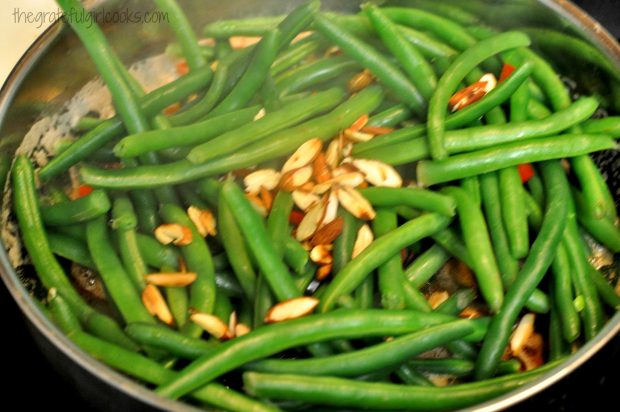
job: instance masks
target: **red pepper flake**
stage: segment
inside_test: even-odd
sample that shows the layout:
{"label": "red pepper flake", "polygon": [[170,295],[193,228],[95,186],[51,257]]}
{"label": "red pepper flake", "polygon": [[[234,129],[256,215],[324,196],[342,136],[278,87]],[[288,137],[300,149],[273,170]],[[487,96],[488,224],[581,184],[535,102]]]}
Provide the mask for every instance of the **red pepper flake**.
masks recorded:
{"label": "red pepper flake", "polygon": [[501,82],[508,78],[516,69],[516,67],[512,65],[508,64],[504,64],[501,71],[499,79],[499,82]]}
{"label": "red pepper flake", "polygon": [[185,75],[189,73],[189,68],[188,64],[186,60],[184,60],[176,64],[176,70],[177,72],[180,76]]}
{"label": "red pepper flake", "polygon": [[77,199],[84,197],[92,193],[93,189],[93,187],[88,185],[79,185],[78,187],[74,188],[72,192],[70,197],[74,200]]}
{"label": "red pepper flake", "polygon": [[534,177],[535,173],[534,169],[530,163],[524,163],[526,164],[522,164],[518,165],[518,168],[522,183],[527,183],[530,179]]}
{"label": "red pepper flake", "polygon": [[305,215],[303,212],[296,210],[291,211],[291,212],[289,216],[289,221],[292,225],[297,226],[300,224],[303,219]]}

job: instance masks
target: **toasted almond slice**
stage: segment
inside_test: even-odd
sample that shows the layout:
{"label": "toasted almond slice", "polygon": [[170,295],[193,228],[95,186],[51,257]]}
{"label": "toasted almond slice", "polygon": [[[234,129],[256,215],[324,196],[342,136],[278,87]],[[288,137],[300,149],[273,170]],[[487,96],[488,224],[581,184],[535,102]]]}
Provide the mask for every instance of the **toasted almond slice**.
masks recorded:
{"label": "toasted almond slice", "polygon": [[147,310],[151,315],[155,316],[163,322],[171,326],[174,322],[173,317],[169,308],[163,296],[159,290],[155,285],[149,284],[144,288],[142,295],[142,301]]}
{"label": "toasted almond slice", "polygon": [[486,74],[482,76],[479,80],[481,82],[487,83],[485,85],[485,93],[489,93],[492,90],[497,86],[497,80],[494,74],[492,73],[486,73]]}
{"label": "toasted almond slice", "polygon": [[312,205],[320,201],[320,197],[315,194],[297,190],[292,192],[292,197],[295,204],[298,208],[304,211],[309,209]]}
{"label": "toasted almond slice", "polygon": [[270,211],[272,207],[274,198],[272,193],[268,190],[262,187],[261,186],[260,194],[260,198],[267,211]]}
{"label": "toasted almond slice", "polygon": [[233,336],[228,327],[220,318],[210,314],[202,313],[197,312],[190,315],[190,320],[199,326],[208,333],[217,339],[229,339],[233,337]]}
{"label": "toasted almond slice", "polygon": [[302,40],[311,35],[315,32],[312,31],[305,31],[298,33],[293,39],[290,44],[294,44],[299,41]]}
{"label": "toasted almond slice", "polygon": [[281,173],[274,169],[268,168],[266,169],[260,169],[246,175],[243,180],[244,182],[246,192],[256,194],[260,192],[261,187],[262,187],[268,190],[274,190],[279,184],[281,177]]}
{"label": "toasted almond slice", "polygon": [[321,281],[328,277],[331,273],[332,272],[333,264],[329,264],[321,266],[317,269],[315,276],[316,280]]}
{"label": "toasted almond slice", "polygon": [[427,299],[432,309],[436,308],[448,299],[450,295],[447,291],[443,290],[444,291],[436,291],[432,293],[431,294]]}
{"label": "toasted almond slice", "polygon": [[510,348],[514,356],[518,356],[523,348],[525,344],[534,332],[534,328],[535,316],[533,313],[529,313],[523,316],[513,333],[510,340]]}
{"label": "toasted almond slice", "polygon": [[230,36],[229,39],[229,43],[232,49],[242,49],[253,45],[257,43],[261,40],[261,36]]}
{"label": "toasted almond slice", "polygon": [[390,127],[370,126],[365,126],[359,131],[366,133],[372,134],[376,136],[381,135],[383,135],[391,133],[395,131],[395,129]]}
{"label": "toasted almond slice", "polygon": [[322,226],[313,236],[310,241],[311,244],[315,246],[320,245],[328,245],[333,243],[342,232],[343,228],[344,220],[342,217],[336,217],[335,219],[328,223]]}
{"label": "toasted almond slice", "polygon": [[339,141],[336,137],[336,139],[332,139],[327,148],[325,154],[325,160],[326,162],[332,170],[336,168],[339,163],[341,158],[340,153],[340,146]]}
{"label": "toasted almond slice", "polygon": [[359,131],[364,127],[366,126],[369,120],[369,115],[367,114],[363,114],[353,122],[351,126],[347,129],[353,131]]}
{"label": "toasted almond slice", "polygon": [[355,143],[359,143],[366,142],[372,139],[376,135],[360,131],[356,131],[349,129],[345,129],[344,131],[344,135],[348,140],[353,142]]}
{"label": "toasted almond slice", "polygon": [[293,191],[299,188],[307,182],[312,178],[313,171],[313,167],[310,165],[309,165],[296,169],[284,172],[280,181],[280,189],[287,191]]}
{"label": "toasted almond slice", "polygon": [[192,272],[178,272],[176,273],[153,273],[145,275],[145,279],[147,283],[157,286],[164,287],[182,287],[187,286],[193,283],[197,279],[197,274]]}
{"label": "toasted almond slice", "polygon": [[307,315],[313,311],[315,307],[319,304],[319,300],[313,297],[299,297],[284,301],[283,301],[273,306],[268,312],[265,317],[265,323],[272,323],[298,318]]}
{"label": "toasted almond slice", "polygon": [[232,311],[229,317],[228,328],[231,333],[235,331],[237,323],[237,316],[236,311]]}
{"label": "toasted almond slice", "polygon": [[310,252],[310,259],[314,262],[320,265],[324,265],[331,264],[333,260],[331,253],[333,246],[324,244],[320,245],[314,246]]}
{"label": "toasted almond slice", "polygon": [[352,258],[356,257],[374,241],[374,235],[369,225],[365,223],[358,231],[355,242],[353,247]]}
{"label": "toasted almond slice", "polygon": [[260,120],[262,118],[266,115],[266,110],[263,106],[254,117],[253,120],[254,121]]}
{"label": "toasted almond slice", "polygon": [[311,180],[307,182],[300,186],[298,190],[300,190],[306,192],[312,192],[312,189],[313,191],[315,185],[313,181]]}
{"label": "toasted almond slice", "polygon": [[374,186],[389,187],[402,187],[402,179],[398,172],[391,166],[385,163],[376,160],[358,159],[352,160],[352,164],[364,174],[367,181]]}
{"label": "toasted almond slice", "polygon": [[200,209],[194,206],[190,206],[187,211],[189,217],[196,227],[201,236],[205,237],[208,235],[213,236],[217,235],[216,225],[216,221],[214,215],[210,210],[206,210]]}
{"label": "toasted almond slice", "polygon": [[246,197],[250,202],[256,212],[263,217],[265,217],[268,215],[268,211],[265,205],[262,200],[259,196],[254,194],[246,193],[245,195]]}
{"label": "toasted almond slice", "polygon": [[351,187],[347,186],[339,186],[335,188],[339,203],[350,213],[359,219],[368,220],[374,219],[376,213],[371,205],[366,198],[363,197],[358,191]]}
{"label": "toasted almond slice", "polygon": [[541,334],[534,332],[525,343],[521,351],[517,357],[521,361],[524,370],[531,370],[539,367],[544,363],[543,354],[544,341]]}
{"label": "toasted almond slice", "polygon": [[162,224],[155,229],[154,234],[157,240],[162,244],[167,245],[171,243],[176,245],[183,246],[192,243],[193,237],[191,229],[185,226],[177,224]]}
{"label": "toasted almond slice", "polygon": [[476,308],[470,305],[470,306],[465,307],[459,314],[460,319],[461,318],[468,319],[472,319],[482,317],[482,313]]}
{"label": "toasted almond slice", "polygon": [[251,328],[248,326],[242,323],[237,323],[235,329],[235,335],[236,337],[240,337],[245,335],[251,332]]}
{"label": "toasted almond slice", "polygon": [[336,194],[332,191],[329,195],[327,200],[327,204],[326,208],[325,215],[322,222],[321,221],[321,226],[325,225],[333,221],[337,217],[338,207],[338,199]]}
{"label": "toasted almond slice", "polygon": [[356,74],[350,79],[347,85],[348,91],[352,93],[355,93],[360,91],[374,82],[375,78],[373,74],[367,69],[364,69],[363,71]]}
{"label": "toasted almond slice", "polygon": [[451,111],[455,112],[479,100],[483,97],[496,86],[497,81],[494,75],[490,73],[487,73],[478,81],[458,91],[450,98],[448,103]]}
{"label": "toasted almond slice", "polygon": [[337,46],[329,46],[324,53],[324,57],[329,57],[342,54],[342,53],[339,47]]}
{"label": "toasted almond slice", "polygon": [[323,152],[319,152],[319,153],[314,160],[312,165],[314,178],[317,183],[322,183],[327,181],[331,179],[331,172],[328,164],[327,163],[325,154]]}
{"label": "toasted almond slice", "polygon": [[308,239],[317,231],[323,220],[327,204],[327,197],[325,197],[319,201],[315,203],[307,210],[305,215],[297,229],[296,234],[296,238],[299,242]]}
{"label": "toasted almond slice", "polygon": [[307,141],[301,145],[285,163],[282,168],[282,174],[292,170],[301,168],[310,164],[322,149],[322,144],[321,140],[317,138],[314,138]]}
{"label": "toasted almond slice", "polygon": [[[316,194],[324,194],[335,185],[343,186],[356,187],[364,182],[364,175],[359,172],[348,172],[341,174],[335,175],[333,178],[326,182],[319,184],[315,185],[312,192]],[[340,167],[336,170],[344,170],[344,168]]]}

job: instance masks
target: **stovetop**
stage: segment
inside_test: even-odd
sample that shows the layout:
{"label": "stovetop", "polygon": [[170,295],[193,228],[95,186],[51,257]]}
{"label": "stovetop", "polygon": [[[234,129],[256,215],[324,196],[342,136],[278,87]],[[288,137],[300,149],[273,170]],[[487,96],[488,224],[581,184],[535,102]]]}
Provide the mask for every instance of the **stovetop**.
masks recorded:
{"label": "stovetop", "polygon": [[[68,410],[90,410],[90,403],[81,398],[79,392],[53,369],[33,342],[17,307],[3,285],[0,288],[0,312],[3,316],[2,327],[4,332],[0,340],[1,356],[0,367],[3,377],[2,391],[3,404],[26,410],[37,408],[52,408],[60,406]],[[510,409],[512,411],[544,410],[549,412],[582,411],[593,408],[597,410],[618,410],[618,395],[617,391],[620,386],[620,336],[616,336],[609,344],[576,371],[558,383],[530,399]],[[573,0],[596,18],[615,36],[620,38],[620,0]]]}

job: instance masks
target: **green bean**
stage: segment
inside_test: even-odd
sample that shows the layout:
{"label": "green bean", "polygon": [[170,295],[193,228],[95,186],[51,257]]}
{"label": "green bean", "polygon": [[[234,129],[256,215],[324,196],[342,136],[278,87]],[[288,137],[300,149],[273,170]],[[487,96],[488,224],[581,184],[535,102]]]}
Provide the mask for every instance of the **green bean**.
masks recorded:
{"label": "green bean", "polygon": [[580,336],[581,322],[578,314],[573,303],[574,298],[573,291],[573,283],[571,280],[571,274],[572,270],[570,261],[567,250],[564,244],[560,244],[556,251],[556,255],[551,265],[553,277],[553,293],[555,300],[554,305],[558,311],[558,317],[562,332],[563,338],[568,342],[573,342]]}
{"label": "green bean", "polygon": [[454,156],[449,159],[438,161],[418,161],[417,169],[418,183],[427,186],[489,172],[524,163],[578,156],[584,154],[615,147],[615,141],[603,135],[589,135],[573,134],[541,138],[531,139],[525,142],[515,142],[501,145],[491,148]]}
{"label": "green bean", "polygon": [[41,216],[45,224],[50,226],[67,225],[84,222],[105,214],[111,207],[110,201],[105,191],[101,190],[94,190],[91,194],[72,201],[63,202],[48,206],[43,206],[40,208]]}
{"label": "green bean", "polygon": [[204,27],[203,34],[207,37],[214,37],[220,39],[227,38],[233,36],[262,36],[277,26],[286,16],[268,16],[266,17],[248,17],[241,19],[235,19],[219,20],[208,24]]}
{"label": "green bean", "polygon": [[87,248],[82,241],[73,238],[62,234],[50,232],[46,234],[52,253],[85,267],[93,269],[96,268]]}
{"label": "green bean", "polygon": [[76,315],[72,311],[70,306],[62,297],[55,288],[48,290],[47,303],[54,321],[66,335],[77,332],[82,330],[80,323]]}
{"label": "green bean", "polygon": [[406,120],[410,118],[412,114],[410,110],[406,105],[402,104],[397,104],[385,110],[370,117],[367,125],[375,127],[394,127]]}
{"label": "green bean", "polygon": [[525,205],[528,215],[528,223],[532,229],[536,231],[539,229],[542,223],[542,211],[539,204],[529,192],[525,191],[525,195],[524,197],[525,201]]}
{"label": "green bean", "polygon": [[175,356],[185,359],[195,359],[214,349],[220,342],[213,340],[207,341],[202,339],[189,337],[181,334],[165,326],[139,323],[131,323],[126,328],[127,334],[141,344],[164,350]]}
{"label": "green bean", "polygon": [[[467,125],[499,105],[508,99],[528,77],[531,73],[533,68],[533,63],[527,62],[518,67],[509,77],[486,95],[483,99],[447,116],[445,122],[445,126],[446,130],[456,129],[456,128]],[[405,128],[383,136],[379,136],[367,142],[361,143],[354,146],[354,154],[358,154],[372,152],[372,150],[390,143],[399,143],[417,137],[423,136],[427,130],[425,125],[412,126],[414,127]]]}
{"label": "green bean", "polygon": [[182,9],[175,0],[154,0],[157,6],[166,16],[170,26],[179,42],[182,49],[190,70],[195,70],[205,66],[207,63],[203,55],[201,48],[198,43],[198,39]]}
{"label": "green bean", "polygon": [[584,132],[589,133],[600,133],[609,135],[612,137],[616,138],[620,137],[620,116],[610,116],[600,119],[590,120],[583,122],[581,126]]}
{"label": "green bean", "polygon": [[[381,294],[381,302],[383,307],[387,309],[404,309],[405,305],[405,298],[402,286],[404,279],[400,250],[399,250],[377,267],[379,289]],[[373,232],[376,238],[389,234],[398,227],[397,217],[395,211],[388,209],[378,209],[372,223]]]}
{"label": "green bean", "polygon": [[564,171],[558,162],[545,162],[541,164],[541,169],[545,183],[547,203],[542,226],[518,275],[506,294],[502,308],[496,316],[492,318],[487,335],[483,343],[476,365],[475,377],[479,379],[490,377],[494,372],[508,340],[514,323],[525,302],[542,278],[550,265],[565,228],[568,211],[567,199],[570,193],[564,175]]}
{"label": "green bean", "polygon": [[361,41],[345,30],[338,26],[338,24],[325,15],[317,14],[314,19],[314,26],[319,32],[341,48],[345,54],[350,56],[356,60],[363,66],[367,68],[381,81],[401,100],[409,106],[412,110],[418,114],[424,114],[426,110],[426,104],[423,98],[415,87],[402,73],[398,68],[384,58],[377,50]]}
{"label": "green bean", "polygon": [[455,216],[455,202],[451,197],[427,190],[414,188],[398,188],[374,187],[361,190],[360,192],[369,202],[375,206],[384,207],[393,207],[403,205],[409,206],[417,209],[437,213],[449,217]]}
{"label": "green bean", "polygon": [[341,233],[334,242],[333,254],[333,262],[332,273],[338,273],[348,264],[352,257],[353,248],[359,227],[357,219],[343,208],[339,208],[338,215],[343,218],[343,228]]}
{"label": "green bean", "polygon": [[142,303],[140,297],[139,292],[132,283],[128,275],[110,242],[105,218],[104,216],[91,220],[87,225],[87,238],[89,250],[98,271],[105,285],[112,302],[117,306],[126,323],[137,322],[155,323],[155,322]]}
{"label": "green bean", "polygon": [[586,209],[585,201],[582,194],[576,190],[573,190],[573,194],[578,212],[577,215],[579,222],[596,240],[615,253],[620,252],[620,232],[616,224],[608,218],[603,218],[599,219],[589,216]]}
{"label": "green bean", "polygon": [[[427,373],[460,377],[470,376],[474,370],[474,362],[463,359],[448,359],[414,359],[407,362],[408,365],[413,367],[417,370]],[[521,366],[520,361],[516,359],[500,362],[497,371],[497,375],[519,374]]]}
{"label": "green bean", "polygon": [[[177,376],[177,374],[152,360],[96,338],[85,333],[74,333],[70,337],[78,346],[95,358],[129,375],[153,384],[160,384]],[[274,412],[273,408],[247,397],[216,383],[212,383],[190,394],[194,399],[230,410],[239,411]]]}
{"label": "green bean", "polygon": [[529,237],[526,210],[524,203],[523,188],[519,171],[515,167],[498,170],[499,184],[499,190],[502,216],[506,233],[509,243],[512,256],[516,259],[524,258],[527,254],[529,247]]}
{"label": "green bean", "polygon": [[473,176],[461,180],[460,187],[468,193],[475,204],[480,205],[481,203],[481,199],[480,184],[479,180],[477,176]]}
{"label": "green bean", "polygon": [[423,238],[434,234],[448,225],[450,221],[448,218],[435,214],[427,214],[406,223],[390,233],[376,240],[341,270],[336,278],[328,285],[319,305],[319,310],[324,312],[330,309],[335,303],[338,297],[354,290],[370,272],[386,261],[392,256],[399,253],[401,249]]}
{"label": "green bean", "polygon": [[449,255],[440,245],[433,245],[423,253],[416,258],[405,270],[405,275],[409,282],[417,289],[429,281],[431,277],[439,271],[449,259]]}
{"label": "green bean", "polygon": [[98,117],[84,116],[73,126],[73,130],[77,132],[88,132],[97,127],[106,120]]}
{"label": "green bean", "polygon": [[[106,121],[74,142],[68,149],[56,156],[39,171],[40,180],[48,181],[53,177],[67,170],[72,166],[93,153],[115,138],[120,136],[124,130],[123,124],[119,118],[115,117]],[[151,116],[209,83],[212,77],[211,71],[208,67],[182,77],[146,95],[140,100],[142,109],[146,116]]]}
{"label": "green bean", "polygon": [[456,50],[423,31],[415,30],[409,27],[399,25],[398,28],[402,35],[407,41],[416,46],[424,57],[431,59],[448,58],[456,54]]}
{"label": "green bean", "polygon": [[215,137],[251,121],[258,112],[259,107],[254,106],[218,116],[196,123],[190,125],[161,130],[154,130],[136,134],[121,139],[114,147],[115,154],[120,157],[134,157],[149,152],[175,147],[184,147],[191,146],[209,141]]}
{"label": "green bean", "polygon": [[229,298],[226,294],[222,293],[217,293],[215,302],[214,306],[213,315],[224,321],[228,320],[233,312],[233,308]]}
{"label": "green bean", "polygon": [[355,310],[342,309],[334,312],[310,316],[269,325],[255,329],[250,333],[219,345],[214,351],[198,359],[178,374],[176,378],[157,388],[156,393],[169,398],[177,398],[207,383],[230,370],[255,360],[261,359],[289,348],[308,344],[314,342],[364,337],[401,335],[434,325],[447,322],[453,318],[431,313],[422,313],[403,310],[393,311],[381,309]]}
{"label": "green bean", "polygon": [[159,224],[160,220],[157,210],[158,206],[158,201],[153,192],[146,190],[134,190],[128,193],[132,202],[135,206],[137,216],[140,230],[147,233],[152,233]]}
{"label": "green bean", "polygon": [[[178,224],[190,229],[192,233],[192,242],[186,245],[180,246],[183,256],[189,270],[197,274],[197,278],[190,287],[190,306],[197,311],[207,313],[212,313],[215,304],[216,288],[216,283],[213,262],[210,250],[207,244],[198,231],[193,223],[183,209],[175,205],[169,204],[163,204],[160,210],[162,216],[167,223]],[[201,336],[202,330],[196,325],[192,323],[186,323],[182,330],[183,334],[193,337]]]}
{"label": "green bean", "polygon": [[[165,287],[165,293],[166,299],[175,324],[177,328],[182,329],[187,322],[190,308],[189,305],[189,297],[186,288],[180,287]],[[164,272],[168,272],[170,270],[163,270]]]}
{"label": "green bean", "polygon": [[432,68],[417,49],[402,36],[397,27],[378,7],[371,4],[367,4],[363,6],[363,10],[368,17],[373,27],[385,45],[396,58],[411,81],[420,92],[423,98],[428,101],[432,95],[437,84],[437,80]]}
{"label": "green bean", "polygon": [[400,286],[403,292],[405,303],[405,307],[409,309],[416,310],[422,312],[430,312],[432,308],[422,292],[421,292],[415,288],[401,276],[401,281]]}
{"label": "green bean", "polygon": [[402,365],[395,373],[400,380],[407,385],[422,386],[432,387],[434,385],[426,376],[412,368],[406,365]]}
{"label": "green bean", "polygon": [[220,115],[244,107],[255,94],[268,73],[269,68],[275,59],[279,45],[282,40],[282,33],[276,29],[266,34],[257,45],[248,67],[251,68],[246,71],[230,93],[219,103],[216,106],[211,113],[211,115]]}
{"label": "green bean", "polygon": [[296,273],[300,275],[304,274],[307,269],[308,264],[309,260],[309,255],[307,251],[303,248],[303,245],[290,236],[284,240],[284,260],[287,265]]}
{"label": "green bean", "polygon": [[257,164],[286,154],[295,150],[308,139],[316,137],[325,140],[334,136],[341,130],[351,125],[360,115],[370,112],[380,104],[382,97],[382,92],[380,88],[368,87],[355,95],[328,114],[319,117],[287,130],[276,133],[261,142],[256,143],[238,151],[234,154],[199,165],[193,165],[188,161],[181,161],[158,166],[142,166],[135,168],[131,168],[112,170],[103,170],[86,166],[81,168],[81,175],[86,183],[102,187],[127,188],[149,187],[184,182]]}
{"label": "green bean", "polygon": [[[480,17],[476,16],[476,15],[451,4],[439,3],[427,0],[415,0],[415,7],[419,8],[438,15],[448,19],[464,26],[468,26],[480,23]],[[407,6],[410,2],[407,0],[403,1],[390,2],[396,5],[402,5]]]}
{"label": "green bean", "polygon": [[[184,57],[181,45],[177,42],[172,42],[167,45],[164,53],[168,56],[175,58],[180,58]],[[213,59],[215,56],[215,46],[204,44],[199,44],[200,52],[204,59],[209,60]]]}
{"label": "green bean", "polygon": [[246,372],[243,377],[246,390],[253,395],[267,398],[299,400],[315,404],[370,409],[409,409],[413,408],[427,410],[453,410],[476,404],[508,392],[535,380],[558,365],[558,361],[531,371],[492,379],[481,382],[463,384],[446,387],[405,386],[389,383],[371,383],[333,377],[316,377],[297,375],[262,374],[257,372]]}
{"label": "green bean", "polygon": [[[550,314],[548,334],[549,346],[549,361],[556,361],[564,356],[568,353],[566,340],[564,340],[557,307],[553,304],[552,304]],[[550,287],[551,302],[555,302],[555,298],[553,294],[553,287]]]}
{"label": "green bean", "polygon": [[464,337],[473,331],[471,323],[465,319],[430,327],[420,331],[398,337],[393,340],[376,344],[353,352],[312,359],[266,359],[251,363],[246,366],[248,370],[281,374],[292,373],[300,373],[304,375],[353,377],[380,370],[396,367],[411,357],[445,344],[451,341]]}
{"label": "green bean", "polygon": [[139,233],[137,233],[136,238],[140,253],[144,259],[146,264],[153,267],[158,268],[165,266],[173,268],[177,268],[179,263],[179,255],[177,251],[171,247],[163,245],[154,238],[150,236]]}
{"label": "green bean", "polygon": [[594,284],[602,301],[606,303],[610,307],[617,310],[620,308],[620,297],[609,283],[602,273],[590,265],[588,267],[591,280]]}
{"label": "green bean", "polygon": [[[541,120],[549,117],[552,113],[544,104],[531,99],[528,103],[528,109],[527,107],[528,115],[529,120]],[[532,84],[536,84],[533,81]]]}
{"label": "green bean", "polygon": [[318,50],[323,44],[320,39],[310,35],[308,38],[293,44],[287,49],[280,53],[280,54],[275,60],[270,69],[270,74],[275,77],[281,74],[292,67],[301,62]]}
{"label": "green bean", "polygon": [[462,289],[455,292],[447,299],[434,309],[435,312],[449,315],[454,316],[458,316],[461,312],[464,309],[470,304],[472,303],[475,298],[475,292],[471,289]]}
{"label": "green bean", "polygon": [[278,92],[281,96],[289,95],[309,89],[312,87],[350,73],[359,68],[359,64],[356,61],[344,56],[336,56],[334,57],[320,59],[295,68],[286,72],[275,79]]}
{"label": "green bean", "polygon": [[239,297],[243,295],[243,290],[242,288],[236,279],[232,274],[225,271],[220,272],[216,272],[215,279],[217,290],[227,294],[227,295],[235,297]]}
{"label": "green bean", "polygon": [[187,156],[187,159],[196,164],[202,163],[220,157],[233,154],[238,149],[254,143],[260,144],[262,139],[275,133],[288,128],[332,109],[342,101],[344,94],[342,90],[334,88],[317,94],[280,110],[267,114],[260,119],[225,133],[207,142],[194,147]]}
{"label": "green bean", "polygon": [[244,291],[245,296],[250,302],[254,302],[254,295],[256,288],[256,274],[252,265],[245,241],[238,225],[228,207],[220,196],[218,211],[218,217],[217,221],[220,228],[221,237],[223,246],[234,273]]}
{"label": "green bean", "polygon": [[503,291],[501,278],[489,236],[485,219],[479,206],[474,203],[468,193],[457,187],[449,187],[442,190],[455,199],[461,229],[463,233],[464,240],[473,264],[473,268],[481,294],[493,312],[497,313],[502,305],[503,297]]}
{"label": "green bean", "polygon": [[229,180],[224,183],[220,194],[237,222],[240,229],[254,258],[262,273],[266,278],[271,289],[279,300],[284,300],[296,297],[299,293],[286,267],[274,246],[270,241],[265,226],[240,189],[234,181]]}

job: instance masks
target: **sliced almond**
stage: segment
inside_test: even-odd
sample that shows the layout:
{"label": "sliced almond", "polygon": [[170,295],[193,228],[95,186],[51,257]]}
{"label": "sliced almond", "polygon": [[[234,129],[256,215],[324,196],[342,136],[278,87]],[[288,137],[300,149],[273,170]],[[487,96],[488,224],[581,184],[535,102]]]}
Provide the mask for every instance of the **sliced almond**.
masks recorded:
{"label": "sliced almond", "polygon": [[327,204],[326,208],[325,215],[321,224],[321,225],[325,225],[333,221],[337,217],[338,207],[338,199],[336,194],[332,191],[329,195],[327,200]]}
{"label": "sliced almond", "polygon": [[301,168],[310,164],[322,149],[322,144],[321,140],[317,138],[314,138],[307,141],[301,145],[285,163],[282,168],[282,174],[292,170]]}
{"label": "sliced almond", "polygon": [[498,82],[497,79],[493,73],[486,73],[486,74],[482,76],[479,80],[480,82],[484,82],[485,84],[485,93],[488,93],[496,87]]}
{"label": "sliced almond", "polygon": [[261,40],[261,36],[230,36],[229,39],[229,43],[232,49],[242,49],[253,45],[257,43]]}
{"label": "sliced almond", "polygon": [[541,334],[534,332],[525,343],[521,351],[517,357],[521,361],[524,370],[531,370],[539,367],[544,363],[543,354],[544,342]]}
{"label": "sliced almond", "polygon": [[234,333],[236,337],[240,337],[245,335],[251,332],[251,328],[248,326],[242,323],[237,323],[235,328]]}
{"label": "sliced almond", "polygon": [[313,172],[313,167],[310,165],[309,165],[296,169],[294,169],[283,173],[280,183],[280,189],[287,191],[293,191],[299,188],[306,183],[312,178]]}
{"label": "sliced almond", "polygon": [[261,187],[260,193],[259,195],[261,200],[267,211],[270,211],[272,207],[274,198],[272,193],[268,190],[263,187]]}
{"label": "sliced almond", "polygon": [[185,226],[177,224],[162,224],[155,229],[154,234],[157,240],[164,245],[173,244],[181,246],[187,245],[191,243],[193,239],[193,237],[191,229]]}
{"label": "sliced almond", "polygon": [[311,180],[310,180],[299,187],[299,190],[306,192],[312,192],[312,189],[313,191],[315,185],[313,181]]}
{"label": "sliced almond", "polygon": [[352,258],[356,257],[374,241],[374,235],[369,225],[365,224],[361,226],[357,233],[356,239],[353,247]]}
{"label": "sliced almond", "polygon": [[253,207],[262,217],[266,217],[268,215],[268,211],[266,207],[261,198],[254,194],[246,193],[246,198],[249,200]]}
{"label": "sliced almond", "polygon": [[480,80],[456,92],[449,100],[448,104],[451,111],[454,112],[458,111],[479,100],[483,97],[496,86],[497,81],[494,75],[490,73],[483,75]]}
{"label": "sliced almond", "polygon": [[347,85],[348,91],[352,93],[355,93],[360,91],[374,82],[375,78],[373,74],[367,69],[364,69],[363,71],[356,74],[350,79]]}
{"label": "sliced almond", "polygon": [[360,131],[356,131],[349,129],[345,129],[344,134],[344,135],[348,140],[353,142],[356,143],[360,143],[369,141],[374,138],[375,135],[373,134]]}
{"label": "sliced almond", "polygon": [[315,203],[307,210],[305,215],[298,227],[296,233],[296,238],[299,242],[307,239],[314,235],[314,234],[318,229],[322,222],[324,217],[327,204],[327,197]]}
{"label": "sliced almond", "polygon": [[513,333],[510,340],[510,348],[514,356],[518,356],[523,348],[525,344],[534,332],[534,328],[535,316],[533,313],[529,313],[523,316]]}
{"label": "sliced almond", "polygon": [[367,114],[363,114],[352,123],[348,130],[355,131],[359,131],[366,126],[369,120],[369,115]]}
{"label": "sliced almond", "polygon": [[232,333],[235,331],[237,323],[237,315],[236,311],[232,311],[229,317],[228,328],[231,333]]}
{"label": "sliced almond", "polygon": [[264,107],[260,109],[254,117],[253,120],[254,121],[260,120],[262,118],[266,115],[266,110]]}
{"label": "sliced almond", "polygon": [[328,277],[331,273],[332,272],[333,264],[328,264],[319,267],[316,272],[315,277],[318,281],[321,281]]}
{"label": "sliced almond", "polygon": [[309,255],[311,260],[316,263],[320,265],[324,265],[331,264],[333,260],[331,252],[333,245],[321,244],[312,248]]}
{"label": "sliced almond", "polygon": [[395,129],[390,127],[370,126],[365,126],[359,131],[366,133],[372,134],[376,136],[381,135],[383,135],[391,133],[395,131]]}
{"label": "sliced almond", "polygon": [[246,175],[243,180],[244,182],[246,192],[256,194],[260,192],[261,187],[267,190],[274,190],[279,184],[281,177],[281,173],[274,169],[268,168],[266,169],[260,169]]}
{"label": "sliced almond", "polygon": [[[358,186],[364,182],[364,175],[359,172],[350,172],[342,174],[338,174],[328,181],[320,184],[315,185],[312,192],[316,194],[324,194],[335,185],[354,187]],[[337,170],[341,169],[340,166]]]}
{"label": "sliced almond", "polygon": [[147,283],[157,286],[164,287],[182,287],[187,286],[193,283],[197,278],[197,274],[192,272],[179,272],[177,273],[153,273],[145,275],[145,279]]}
{"label": "sliced almond", "polygon": [[459,317],[461,318],[468,319],[472,319],[482,317],[482,313],[476,308],[472,306],[467,306],[459,313]]}
{"label": "sliced almond", "polygon": [[365,179],[372,185],[382,187],[393,187],[397,188],[402,186],[402,179],[398,172],[391,166],[385,163],[376,160],[358,159],[353,159],[352,164],[365,175]]}
{"label": "sliced almond", "polygon": [[313,236],[310,241],[311,244],[315,246],[318,245],[328,245],[333,243],[338,237],[342,232],[344,223],[344,219],[341,217],[337,217],[337,218],[326,224],[321,227]]}
{"label": "sliced almond", "polygon": [[188,215],[196,227],[201,236],[205,237],[208,235],[213,236],[217,235],[216,225],[216,221],[214,215],[210,210],[206,210],[200,209],[194,206],[190,206],[187,211]]}
{"label": "sliced almond", "polygon": [[437,308],[440,305],[447,300],[450,296],[448,292],[444,290],[445,291],[436,291],[432,293],[431,294],[428,298],[428,302],[432,308],[433,309]]}
{"label": "sliced almond", "polygon": [[148,284],[144,289],[141,296],[143,304],[149,313],[159,319],[166,324],[171,325],[174,323],[173,317],[169,308],[163,296],[159,290],[155,285]]}
{"label": "sliced almond", "polygon": [[278,303],[269,310],[265,317],[265,323],[272,323],[298,318],[310,314],[319,303],[318,299],[311,297],[298,297]]}
{"label": "sliced almond", "polygon": [[331,173],[329,165],[327,163],[325,154],[323,152],[319,152],[319,153],[314,160],[312,165],[313,169],[313,176],[317,183],[322,183],[327,181],[331,179]]}
{"label": "sliced almond", "polygon": [[325,152],[325,160],[328,165],[331,169],[335,169],[338,165],[340,161],[341,157],[340,153],[340,145],[338,139],[333,139],[329,144]]}
{"label": "sliced almond", "polygon": [[351,187],[347,186],[339,186],[336,191],[339,203],[350,213],[359,219],[368,220],[373,220],[376,214],[371,204],[358,191]]}
{"label": "sliced almond", "polygon": [[320,202],[320,197],[315,194],[297,190],[292,192],[292,197],[295,204],[299,209],[303,210],[307,210],[314,204]]}
{"label": "sliced almond", "polygon": [[220,318],[210,314],[202,313],[194,313],[190,316],[190,320],[196,324],[212,336],[218,339],[229,339],[233,337],[233,336],[225,322],[223,322]]}
{"label": "sliced almond", "polygon": [[299,41],[302,40],[311,35],[315,32],[312,31],[305,31],[298,33],[293,39],[290,44],[294,44]]}
{"label": "sliced almond", "polygon": [[324,57],[328,57],[342,54],[341,50],[340,49],[338,46],[329,46],[331,47],[327,48],[324,54]]}

